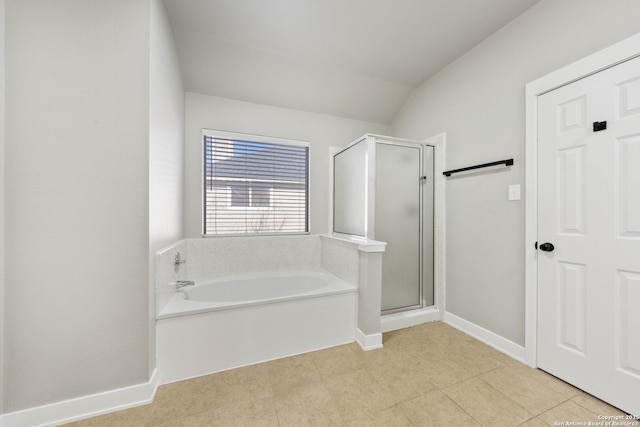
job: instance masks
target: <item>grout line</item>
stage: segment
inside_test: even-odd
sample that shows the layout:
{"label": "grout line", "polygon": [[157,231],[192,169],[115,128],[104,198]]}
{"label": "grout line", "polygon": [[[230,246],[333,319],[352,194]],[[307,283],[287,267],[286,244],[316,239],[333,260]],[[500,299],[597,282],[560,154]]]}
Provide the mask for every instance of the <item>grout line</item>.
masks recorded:
{"label": "grout line", "polygon": [[[537,419],[537,416],[533,416],[522,423],[518,425],[518,427],[523,426],[534,419]],[[541,421],[542,423],[542,420],[538,420]]]}
{"label": "grout line", "polygon": [[441,392],[452,402],[465,413],[476,422],[480,425],[483,426],[485,425],[477,419],[471,414],[467,411],[453,399],[447,394],[443,391]]}
{"label": "grout line", "polygon": [[530,411],[522,406],[521,404],[517,402],[512,399],[507,395],[500,390],[496,388],[492,385],[479,376],[478,379],[491,388],[503,396],[508,400],[515,404],[521,408],[526,412],[532,415],[535,417],[540,414],[535,414]]}

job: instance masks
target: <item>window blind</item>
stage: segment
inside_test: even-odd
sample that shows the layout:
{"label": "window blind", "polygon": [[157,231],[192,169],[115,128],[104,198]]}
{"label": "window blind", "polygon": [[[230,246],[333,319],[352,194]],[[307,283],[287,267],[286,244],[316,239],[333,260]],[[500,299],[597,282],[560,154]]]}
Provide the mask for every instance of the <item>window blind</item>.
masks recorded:
{"label": "window blind", "polygon": [[231,138],[226,138],[204,134],[204,235],[270,234],[305,233],[309,232],[308,219],[308,146],[282,144],[269,142],[260,142]]}

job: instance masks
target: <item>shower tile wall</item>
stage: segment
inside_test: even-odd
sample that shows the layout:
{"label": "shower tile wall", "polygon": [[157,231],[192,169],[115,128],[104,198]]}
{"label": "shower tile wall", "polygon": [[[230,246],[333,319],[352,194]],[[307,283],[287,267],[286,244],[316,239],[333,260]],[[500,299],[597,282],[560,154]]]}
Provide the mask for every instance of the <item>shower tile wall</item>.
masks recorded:
{"label": "shower tile wall", "polygon": [[320,240],[318,235],[297,236],[222,237],[202,239],[186,239],[188,257],[189,273],[188,279],[193,280],[259,272],[320,268]]}
{"label": "shower tile wall", "polygon": [[320,236],[321,242],[321,267],[329,272],[351,284],[358,285],[359,273],[359,256],[358,245],[354,243],[340,240],[327,236]]}

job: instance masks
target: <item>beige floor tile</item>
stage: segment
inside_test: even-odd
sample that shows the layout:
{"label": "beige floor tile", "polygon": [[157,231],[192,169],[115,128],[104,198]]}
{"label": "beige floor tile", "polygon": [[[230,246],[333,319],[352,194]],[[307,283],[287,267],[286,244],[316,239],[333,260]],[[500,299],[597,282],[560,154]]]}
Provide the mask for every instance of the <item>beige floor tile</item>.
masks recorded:
{"label": "beige floor tile", "polygon": [[404,329],[396,330],[383,333],[383,345],[386,346],[392,345],[395,340],[402,339],[411,332],[411,328],[406,328]]}
{"label": "beige floor tile", "polygon": [[536,417],[535,417],[520,425],[522,427],[546,427],[549,425],[538,418]]}
{"label": "beige floor tile", "polygon": [[430,373],[414,363],[403,363],[402,361],[388,360],[386,363],[367,366],[369,371],[378,382],[388,387],[396,403],[412,399],[434,390],[438,388],[430,380]]}
{"label": "beige floor tile", "polygon": [[511,364],[515,375],[522,376],[530,378],[554,391],[567,399],[569,399],[581,393],[582,391],[561,380],[539,369],[532,368],[522,363]]}
{"label": "beige floor tile", "polygon": [[342,426],[347,427],[410,427],[412,425],[408,418],[406,417],[398,406],[394,406],[385,410],[372,413],[365,417],[349,420],[343,423]]}
{"label": "beige floor tile", "polygon": [[624,411],[620,410],[585,392],[581,392],[581,393],[571,399],[571,401],[598,415],[627,415]]}
{"label": "beige floor tile", "polygon": [[516,364],[523,363],[510,356],[501,352],[482,342],[474,339],[470,341],[465,341],[470,345],[483,354],[496,360],[502,363],[503,365]]}
{"label": "beige floor tile", "polygon": [[577,423],[586,422],[584,423],[602,421],[597,419],[597,415],[572,401],[567,401],[538,416],[539,419],[549,425],[559,425],[555,422],[562,423],[573,422]]}
{"label": "beige floor tile", "polygon": [[554,407],[568,399],[547,386],[534,380],[529,377],[517,375],[517,370],[513,368],[513,364],[479,376],[484,381],[503,394],[513,400],[532,414],[537,415],[542,413]]}
{"label": "beige floor tile", "polygon": [[308,353],[291,357],[275,360],[264,364],[268,370],[272,388],[276,394],[289,389],[321,383],[322,379],[311,355]]}
{"label": "beige floor tile", "polygon": [[421,358],[417,358],[412,362],[426,374],[430,382],[434,384],[439,388],[443,388],[468,379],[473,377],[474,375],[462,367],[442,357],[431,357],[425,355]]}
{"label": "beige floor tile", "polygon": [[414,351],[417,342],[420,342],[415,339],[415,334],[411,334],[410,331],[413,328],[408,328],[403,331],[408,331],[407,333],[403,334],[398,331],[394,331],[388,332],[383,334],[383,348],[388,351],[404,352],[408,350],[409,351]]}
{"label": "beige floor tile", "polygon": [[329,426],[340,425],[342,419],[338,408],[331,395],[323,383],[316,384],[297,388],[289,388],[285,392],[276,394],[275,400],[278,419],[281,427],[292,426],[290,427],[315,426]]}
{"label": "beige floor tile", "polygon": [[459,330],[445,323],[439,322],[432,322],[424,324],[415,327],[415,331],[421,337],[427,336],[429,341],[436,343],[441,343],[446,345],[452,342],[467,341],[474,340],[470,336]]}
{"label": "beige floor tile", "polygon": [[147,425],[155,425],[211,410],[219,406],[219,401],[220,396],[213,387],[214,376],[206,376],[164,385],[158,389],[147,420]]}
{"label": "beige floor tile", "polygon": [[618,410],[540,370],[530,368],[439,321],[383,334],[384,348],[364,353],[355,343],[161,386],[153,404],[72,423],[72,427],[151,426],[248,426],[323,425],[375,426],[444,425],[523,425],[528,427],[553,426],[554,422],[579,421],[598,421],[596,416],[622,414]]}
{"label": "beige floor tile", "polygon": [[395,403],[392,395],[387,387],[380,384],[365,368],[361,370],[329,379],[325,382],[327,387],[340,411],[341,416],[345,421],[354,420],[367,417],[378,412],[392,407]]}
{"label": "beige floor tile", "polygon": [[447,396],[440,391],[436,390],[418,398],[399,404],[403,412],[414,426],[436,427],[441,426],[478,426],[479,424],[468,414]]}
{"label": "beige floor tile", "polygon": [[473,378],[446,388],[442,391],[446,394],[466,412],[483,425],[490,426],[516,426],[530,419],[534,416],[515,402],[505,396],[489,385],[478,378]]}
{"label": "beige floor tile", "polygon": [[382,348],[373,350],[365,351],[355,351],[354,353],[361,363],[367,366],[375,366],[381,364],[388,363],[388,361],[395,359],[397,353],[388,348],[384,347]]}
{"label": "beige floor tile", "polygon": [[461,341],[450,345],[447,349],[440,353],[440,356],[453,363],[463,368],[475,376],[505,366],[505,364],[494,358],[467,342]]}
{"label": "beige floor tile", "polygon": [[417,359],[420,363],[421,361],[434,363],[448,360],[448,352],[446,348],[442,348],[433,346],[429,346],[418,352],[411,352],[405,353],[409,356],[415,359]]}
{"label": "beige floor tile", "polygon": [[248,402],[240,401],[233,404],[221,407],[214,410],[168,422],[164,424],[155,424],[156,427],[227,427],[231,426],[236,427],[279,427],[275,406],[274,398],[265,398],[253,400]]}
{"label": "beige floor tile", "polygon": [[344,345],[349,348],[355,353],[360,353],[364,352],[360,346],[357,342],[354,342]]}
{"label": "beige floor tile", "polygon": [[326,380],[330,378],[360,370],[364,367],[363,360],[359,358],[349,345],[343,345],[321,350],[311,353],[314,362],[322,378]]}
{"label": "beige floor tile", "polygon": [[213,376],[210,385],[213,389],[216,396],[215,403],[216,407],[230,404],[240,401],[247,401],[273,397],[272,381],[271,372],[265,364],[259,364],[217,373]]}
{"label": "beige floor tile", "polygon": [[217,402],[218,406],[230,404],[241,399],[245,400],[260,399],[273,397],[273,393],[271,377],[271,371],[267,369],[264,365],[260,364],[218,373],[216,380],[213,386],[218,396]]}
{"label": "beige floor tile", "polygon": [[395,340],[387,344],[385,344],[383,339],[384,350],[392,353],[399,354],[404,354],[404,355],[417,353],[423,350],[420,346],[424,344],[404,336],[403,338]]}

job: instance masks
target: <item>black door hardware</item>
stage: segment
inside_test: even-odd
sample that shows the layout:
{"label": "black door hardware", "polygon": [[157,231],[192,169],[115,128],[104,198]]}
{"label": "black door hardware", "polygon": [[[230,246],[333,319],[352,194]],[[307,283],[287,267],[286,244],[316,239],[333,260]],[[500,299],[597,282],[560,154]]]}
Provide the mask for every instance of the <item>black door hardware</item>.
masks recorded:
{"label": "black door hardware", "polygon": [[605,121],[601,121],[603,122],[593,122],[593,131],[596,132],[604,130],[606,130],[607,126],[607,122]]}
{"label": "black door hardware", "polygon": [[555,248],[553,244],[548,242],[540,245],[539,244],[539,249],[546,252],[552,252]]}

